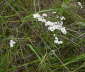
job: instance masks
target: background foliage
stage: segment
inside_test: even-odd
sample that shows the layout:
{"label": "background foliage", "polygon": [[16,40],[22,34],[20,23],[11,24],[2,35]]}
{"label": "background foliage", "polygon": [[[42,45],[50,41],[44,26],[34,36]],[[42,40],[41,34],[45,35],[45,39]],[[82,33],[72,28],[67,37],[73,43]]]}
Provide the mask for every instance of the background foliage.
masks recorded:
{"label": "background foliage", "polygon": [[[85,1],[83,0],[0,0],[0,72],[85,72],[85,10],[84,6]],[[52,12],[53,11],[57,12],[58,15],[62,15],[66,17],[66,21],[64,22],[64,26],[65,26],[68,32],[67,35],[62,35],[60,32],[56,31],[54,32],[65,42],[61,45],[57,45],[53,43],[53,37],[51,32],[47,31],[47,30],[43,24],[36,21],[32,16],[33,14],[38,12],[41,13],[48,13]],[[12,48],[10,48],[9,44],[9,40],[11,40],[11,39],[16,41],[17,42],[15,46]],[[83,8],[82,10],[77,4],[78,1],[82,2]],[[50,19],[54,21],[55,21],[55,15],[50,18]]]}

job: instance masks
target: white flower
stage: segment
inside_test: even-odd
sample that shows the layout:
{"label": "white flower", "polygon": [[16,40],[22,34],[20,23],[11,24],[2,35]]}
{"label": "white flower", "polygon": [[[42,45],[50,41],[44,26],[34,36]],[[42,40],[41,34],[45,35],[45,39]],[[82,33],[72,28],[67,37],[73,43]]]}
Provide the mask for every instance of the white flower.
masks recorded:
{"label": "white flower", "polygon": [[37,13],[32,15],[34,16],[32,17],[37,18],[41,18],[40,14]]}
{"label": "white flower", "polygon": [[65,20],[65,17],[64,16],[60,16],[60,20]]}
{"label": "white flower", "polygon": [[65,29],[66,28],[62,26],[63,24],[63,22],[61,21],[55,22],[47,21],[46,23],[45,21],[45,26],[48,26],[48,30],[53,31],[57,29],[58,30],[59,30],[64,34],[66,34],[67,33]]}
{"label": "white flower", "polygon": [[63,21],[59,21],[59,25],[63,25]]}
{"label": "white flower", "polygon": [[63,34],[67,34],[67,32],[64,26],[63,28],[62,26],[61,31]]}
{"label": "white flower", "polygon": [[54,43],[58,44],[62,44],[63,42],[64,41],[60,41],[59,42],[58,37],[55,37]]}
{"label": "white flower", "polygon": [[55,40],[58,40],[58,37],[55,37]]}
{"label": "white flower", "polygon": [[46,22],[46,19],[42,18],[38,18],[38,21],[42,22]]}
{"label": "white flower", "polygon": [[58,21],[53,23],[55,23],[55,25],[59,25],[62,26],[63,25],[63,21]]}
{"label": "white flower", "polygon": [[63,44],[63,41],[54,40],[54,43],[59,44]]}
{"label": "white flower", "polygon": [[83,8],[82,4],[80,3],[82,2],[77,2],[80,7]]}
{"label": "white flower", "polygon": [[[59,30],[64,34],[68,33],[67,32],[64,26],[63,25],[63,20],[66,20],[64,16],[58,16],[57,14],[57,18],[59,18],[61,20],[56,22],[48,21],[44,18],[48,16],[46,15],[48,14],[44,13],[41,15],[37,13],[32,15],[34,16],[33,17],[37,19],[39,21],[45,23],[45,26],[47,26],[49,31],[52,31]],[[59,41],[57,37],[56,38],[54,33],[55,41],[54,39],[54,43],[58,44],[62,44],[63,42],[64,41]],[[14,42],[15,43],[11,42],[13,43],[9,45],[12,47],[14,47],[12,46],[16,43]],[[55,11],[55,13],[56,13],[56,12]]]}
{"label": "white flower", "polygon": [[34,16],[33,17],[37,19],[38,21],[46,23],[44,22],[46,22],[46,18],[45,20],[44,17],[37,13],[32,15]]}
{"label": "white flower", "polygon": [[42,16],[47,17],[47,14],[45,13],[43,13]]}
{"label": "white flower", "polygon": [[53,26],[54,24],[54,22],[48,21],[46,23],[45,21],[45,26]]}
{"label": "white flower", "polygon": [[11,48],[12,47],[13,47],[16,42],[12,40],[11,39],[9,43]]}
{"label": "white flower", "polygon": [[53,27],[50,26],[49,25],[48,30],[53,31],[57,28]]}

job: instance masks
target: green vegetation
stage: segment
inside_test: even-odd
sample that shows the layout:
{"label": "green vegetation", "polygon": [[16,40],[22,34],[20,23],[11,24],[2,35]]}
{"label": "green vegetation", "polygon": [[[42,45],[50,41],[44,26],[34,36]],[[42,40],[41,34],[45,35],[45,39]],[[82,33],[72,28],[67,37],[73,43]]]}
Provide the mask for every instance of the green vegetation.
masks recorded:
{"label": "green vegetation", "polygon": [[[79,5],[76,4],[78,0],[55,0],[0,0],[0,72],[85,72],[85,8],[81,9]],[[50,17],[47,18],[47,20],[54,21],[56,21],[56,14],[59,15],[59,16],[63,16],[67,19],[64,22],[64,26],[66,27],[67,33],[68,34],[64,35],[59,31],[57,30],[53,32],[48,31],[44,24],[40,22],[33,18],[33,14],[35,14],[36,13],[41,13],[39,14],[45,13],[49,14]],[[59,45],[54,43],[54,39],[53,34],[55,33],[63,42],[64,43]],[[17,43],[12,47],[11,48],[9,44],[10,40],[13,40]],[[81,0],[81,3],[84,4],[85,0]],[[53,15],[51,15],[52,12],[56,12],[57,13]]]}

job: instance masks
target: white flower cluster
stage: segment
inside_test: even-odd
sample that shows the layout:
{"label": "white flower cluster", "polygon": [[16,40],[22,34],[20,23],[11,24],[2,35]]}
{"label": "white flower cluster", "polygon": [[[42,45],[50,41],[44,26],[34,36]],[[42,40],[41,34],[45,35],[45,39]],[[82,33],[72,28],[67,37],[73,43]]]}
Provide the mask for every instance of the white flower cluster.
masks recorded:
{"label": "white flower cluster", "polygon": [[17,43],[13,40],[12,41],[11,39],[9,43],[10,47],[14,47],[15,46],[13,45]]}
{"label": "white flower cluster", "polygon": [[33,17],[37,19],[39,20],[37,21],[44,22],[45,23],[46,21],[47,20],[43,18],[48,16],[47,15],[47,14],[44,13],[43,15],[42,13],[42,17],[40,14],[36,13],[37,14],[33,14]]}
{"label": "white flower cluster", "polygon": [[80,7],[83,8],[82,4],[80,3],[82,2],[77,2]]}
{"label": "white flower cluster", "polygon": [[[56,22],[48,21],[44,18],[48,16],[46,13],[44,13],[41,15],[38,13],[35,14],[33,14],[34,19],[35,18],[39,21],[45,23],[45,26],[49,27],[48,28],[48,30],[52,31],[59,30],[64,34],[68,33],[67,32],[64,26],[63,25],[63,20],[65,20],[65,17],[63,16],[58,16],[56,17],[60,19],[61,20]],[[56,36],[54,36],[55,38],[54,43],[60,44],[64,43],[61,41],[60,42]]]}
{"label": "white flower cluster", "polygon": [[59,37],[55,37],[54,43],[61,44],[63,43],[63,41],[59,41],[58,38]]}

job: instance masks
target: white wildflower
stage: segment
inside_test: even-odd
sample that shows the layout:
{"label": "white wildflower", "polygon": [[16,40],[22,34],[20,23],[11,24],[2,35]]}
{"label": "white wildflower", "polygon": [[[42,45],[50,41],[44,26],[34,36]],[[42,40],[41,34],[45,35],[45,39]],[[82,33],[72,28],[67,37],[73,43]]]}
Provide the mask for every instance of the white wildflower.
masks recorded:
{"label": "white wildflower", "polygon": [[56,25],[52,26],[56,29],[54,30],[58,29],[56,30],[60,30],[62,26],[58,25]]}
{"label": "white wildflower", "polygon": [[57,28],[53,27],[50,26],[49,25],[48,30],[53,31]]}
{"label": "white wildflower", "polygon": [[63,41],[54,40],[54,43],[59,44],[63,44]]}
{"label": "white wildflower", "polygon": [[16,42],[12,40],[11,39],[9,43],[11,48],[12,47],[13,47]]}
{"label": "white wildflower", "polygon": [[[63,22],[61,21],[55,22],[47,21],[45,24],[45,26],[48,26],[48,30],[53,31],[57,29],[58,30],[59,30],[64,34],[66,34],[67,33],[65,29],[62,25],[63,25]],[[62,30],[63,30],[63,31],[62,32]]]}
{"label": "white wildflower", "polygon": [[45,26],[53,26],[54,24],[54,23],[50,21],[46,21],[48,22],[45,22]]}
{"label": "white wildflower", "polygon": [[57,37],[55,37],[54,43],[58,44],[62,44],[63,42],[64,41],[59,41]]}
{"label": "white wildflower", "polygon": [[45,20],[44,17],[37,13],[32,15],[34,16],[33,17],[37,19],[38,21],[46,23],[44,22],[46,22],[46,18]]}
{"label": "white wildflower", "polygon": [[58,40],[58,37],[55,37],[55,40]]}
{"label": "white wildflower", "polygon": [[77,2],[80,7],[83,8],[82,4],[80,3],[82,2]]}
{"label": "white wildflower", "polygon": [[40,14],[37,13],[32,15],[34,16],[32,17],[37,18],[41,18]]}
{"label": "white wildflower", "polygon": [[63,25],[63,21],[59,21],[59,25]]}
{"label": "white wildflower", "polygon": [[65,17],[64,16],[60,16],[60,20],[65,20]]}
{"label": "white wildflower", "polygon": [[38,21],[42,22],[46,22],[46,19],[42,18],[38,18]]}
{"label": "white wildflower", "polygon": [[47,14],[45,13],[42,14],[43,17],[47,17]]}
{"label": "white wildflower", "polygon": [[63,28],[62,26],[61,31],[63,34],[67,34],[67,32],[64,26]]}
{"label": "white wildflower", "polygon": [[[63,25],[63,20],[66,20],[64,16],[59,16],[61,17],[58,16],[56,17],[60,19],[61,20],[56,22],[48,21],[43,17],[47,17],[47,14],[45,13],[42,14],[42,17],[41,15],[37,13],[38,14],[33,14],[33,17],[37,19],[39,21],[45,23],[45,26],[47,26],[49,31],[52,31],[59,30],[64,34],[68,33],[67,32],[64,26]],[[63,42],[64,41],[59,41],[57,37],[56,38],[54,33],[54,36],[55,38],[54,43],[58,44],[62,44]],[[13,47],[13,44],[15,43],[13,43],[11,47]]]}
{"label": "white wildflower", "polygon": [[53,23],[55,23],[55,25],[59,25],[62,26],[63,25],[63,21],[58,21]]}

